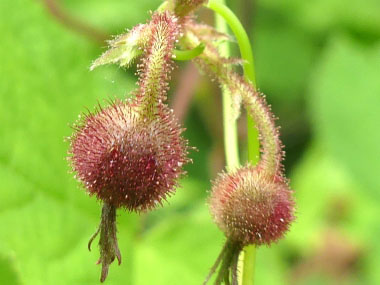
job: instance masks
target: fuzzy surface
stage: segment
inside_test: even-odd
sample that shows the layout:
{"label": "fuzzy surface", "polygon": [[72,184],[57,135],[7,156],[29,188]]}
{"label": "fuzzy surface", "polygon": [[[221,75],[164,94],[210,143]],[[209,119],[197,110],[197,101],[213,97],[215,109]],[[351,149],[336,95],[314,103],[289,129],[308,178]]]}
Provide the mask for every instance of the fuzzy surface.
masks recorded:
{"label": "fuzzy surface", "polygon": [[131,211],[141,212],[151,209],[162,203],[175,189],[179,177],[184,173],[182,166],[189,161],[187,157],[188,151],[187,141],[181,137],[182,131],[169,108],[164,105],[160,105],[157,113],[153,118],[147,119],[141,115],[136,103],[123,101],[117,101],[110,106],[87,115],[74,126],[76,131],[72,137],[69,151],[71,164],[77,178],[84,186],[90,194],[116,207],[123,207]]}
{"label": "fuzzy surface", "polygon": [[141,59],[141,62],[138,66],[138,72],[139,78],[138,82],[139,88],[135,91],[136,99],[147,116],[152,116],[156,112],[157,106],[166,101],[167,97],[166,97],[169,87],[168,83],[171,78],[171,73],[173,69],[172,52],[175,46],[175,43],[179,36],[180,28],[181,27],[178,23],[178,19],[171,13],[167,11],[162,13],[154,13],[149,24],[151,30],[149,39],[143,51],[144,55]]}
{"label": "fuzzy surface", "polygon": [[292,193],[287,184],[281,176],[277,177],[269,176],[263,172],[252,166],[248,165],[230,174],[222,174],[214,181],[211,196],[209,202],[212,215],[216,223],[229,239],[238,243],[244,246],[250,244],[260,245],[265,244],[269,245],[284,236],[294,218],[294,202],[292,199]]}

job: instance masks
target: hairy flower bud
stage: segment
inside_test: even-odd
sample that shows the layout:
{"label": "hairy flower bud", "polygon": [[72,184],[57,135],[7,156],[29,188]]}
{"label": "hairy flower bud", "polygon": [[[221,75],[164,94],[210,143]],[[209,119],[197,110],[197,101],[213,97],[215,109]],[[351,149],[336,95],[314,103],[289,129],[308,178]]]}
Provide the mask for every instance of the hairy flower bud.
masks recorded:
{"label": "hairy flower bud", "polygon": [[248,165],[228,174],[224,173],[217,178],[213,185],[210,201],[211,212],[215,221],[220,228],[226,235],[228,239],[244,246],[250,244],[260,245],[265,244],[269,245],[281,238],[288,229],[290,224],[294,218],[294,205],[289,188],[283,177],[275,177],[267,175],[263,172],[252,166]]}
{"label": "hairy flower bud", "polygon": [[160,105],[156,116],[147,119],[141,112],[137,105],[133,102],[117,101],[108,107],[89,114],[75,126],[76,132],[71,138],[70,158],[73,169],[77,174],[77,178],[81,181],[90,194],[117,208],[123,207],[129,210],[138,212],[150,209],[161,203],[173,192],[180,175],[184,173],[182,166],[189,161],[187,157],[187,141],[181,137],[182,130],[176,121],[170,109],[164,105]]}
{"label": "hairy flower bud", "polygon": [[132,101],[117,101],[105,109],[99,108],[96,112],[88,114],[73,127],[77,130],[71,138],[70,159],[77,178],[85,187],[90,195],[96,195],[103,203],[101,221],[97,231],[90,239],[88,246],[89,250],[94,239],[100,234],[99,244],[100,254],[98,264],[102,264],[101,283],[105,280],[108,274],[109,267],[116,258],[121,264],[121,256],[116,235],[116,209],[120,207],[137,212],[147,211],[159,205],[173,192],[178,183],[179,176],[184,173],[182,166],[189,161],[187,157],[188,149],[187,141],[181,137],[182,130],[174,117],[173,113],[165,103],[172,69],[172,54],[181,29],[177,16],[173,12],[161,10],[152,14],[152,19],[146,24],[136,26],[130,31],[109,42],[111,48],[92,64],[91,69],[103,64],[117,63],[121,66],[129,66],[135,58],[142,56],[137,67],[139,77],[138,88],[134,93],[137,97]]}

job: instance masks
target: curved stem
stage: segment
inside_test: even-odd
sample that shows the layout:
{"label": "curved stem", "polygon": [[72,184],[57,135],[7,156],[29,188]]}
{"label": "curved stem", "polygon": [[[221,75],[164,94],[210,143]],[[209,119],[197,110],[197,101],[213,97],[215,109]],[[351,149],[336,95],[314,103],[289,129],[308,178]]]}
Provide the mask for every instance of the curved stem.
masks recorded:
{"label": "curved stem", "polygon": [[[245,80],[250,81],[256,88],[256,82],[254,64],[254,60],[250,43],[247,33],[237,17],[228,7],[224,5],[223,0],[210,0],[206,6],[211,9],[224,18],[224,19],[229,25],[237,40],[242,58],[244,60],[243,67]],[[253,285],[254,281],[255,250],[255,245],[245,247],[244,251],[244,255],[242,264],[240,264],[240,268],[242,268],[241,285]],[[247,116],[248,144],[248,159],[252,164],[256,164],[259,159],[259,147],[258,132],[254,122],[251,117]],[[231,113],[230,105],[224,105],[224,109],[228,108],[227,112]],[[226,152],[228,153],[229,150],[226,143]],[[230,138],[226,137],[228,141]]]}
{"label": "curved stem", "polygon": [[208,4],[205,6],[214,11],[224,19],[228,24],[235,36],[239,46],[241,57],[244,61],[243,65],[244,75],[246,79],[256,86],[256,82],[254,64],[254,60],[250,42],[247,34],[244,28],[239,20],[235,14],[226,6],[219,0],[209,0]]}

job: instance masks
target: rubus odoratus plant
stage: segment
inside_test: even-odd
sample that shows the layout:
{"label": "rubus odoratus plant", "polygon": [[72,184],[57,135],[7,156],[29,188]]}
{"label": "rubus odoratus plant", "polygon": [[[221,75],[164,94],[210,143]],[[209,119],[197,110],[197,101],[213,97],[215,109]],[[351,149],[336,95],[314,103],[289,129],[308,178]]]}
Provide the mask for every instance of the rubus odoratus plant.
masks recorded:
{"label": "rubus odoratus plant", "polygon": [[[174,65],[173,60],[193,60],[202,72],[209,74],[218,81],[223,91],[225,142],[227,171],[220,174],[213,184],[209,200],[210,210],[215,222],[227,237],[227,241],[204,283],[216,272],[215,284],[238,284],[238,265],[239,257],[244,248],[250,247],[251,254],[246,254],[244,264],[251,262],[254,246],[269,245],[283,237],[294,218],[294,202],[282,164],[284,153],[273,115],[264,97],[256,89],[252,55],[248,38],[238,19],[220,0],[167,0],[156,11],[151,13],[151,19],[147,23],[137,25],[129,31],[109,41],[109,49],[93,62],[91,69],[104,64],[114,63],[127,68],[136,60],[138,72],[138,88],[133,92],[134,98],[114,101],[82,116],[74,126],[74,133],[70,138],[69,159],[76,176],[90,195],[94,195],[103,202],[101,221],[98,229],[89,241],[88,248],[99,233],[100,258],[98,262],[102,264],[101,283],[106,279],[110,264],[116,259],[122,263],[116,235],[116,209],[121,208],[136,212],[145,212],[163,204],[167,197],[174,193],[178,180],[184,173],[183,166],[191,160],[187,156],[190,148],[187,141],[180,135],[183,131],[166,102],[171,70]],[[220,29],[198,22],[193,12],[203,6],[208,7],[224,18],[234,33],[241,51],[241,58],[229,58],[227,44],[233,37],[227,35],[224,22],[218,21]],[[249,115],[248,141],[249,161],[243,168],[239,163],[236,135],[236,120],[239,116],[242,105]],[[244,77],[235,70],[237,65],[243,65]],[[242,284],[253,275],[243,273]],[[255,142],[260,142],[262,148],[254,148]],[[254,124],[260,136],[255,137]]]}
{"label": "rubus odoratus plant", "polygon": [[71,138],[70,153],[69,159],[79,181],[82,182],[88,193],[103,201],[103,206],[100,225],[96,233],[92,236],[88,245],[89,249],[94,238],[100,233],[100,258],[98,262],[102,264],[101,281],[106,279],[109,266],[116,258],[121,264],[121,257],[116,236],[116,208],[122,208],[137,212],[144,212],[163,204],[166,198],[173,193],[179,178],[184,172],[183,165],[190,161],[187,157],[188,148],[187,141],[181,137],[182,130],[175,118],[172,111],[165,103],[172,66],[172,51],[180,31],[177,17],[171,12],[155,12],[147,24],[137,26],[125,35],[120,36],[110,42],[111,49],[93,63],[92,68],[103,63],[118,62],[124,67],[140,52],[141,58],[138,69],[139,78],[135,98],[131,100],[117,100],[104,108],[99,107],[94,113],[87,114],[74,125],[75,131]]}

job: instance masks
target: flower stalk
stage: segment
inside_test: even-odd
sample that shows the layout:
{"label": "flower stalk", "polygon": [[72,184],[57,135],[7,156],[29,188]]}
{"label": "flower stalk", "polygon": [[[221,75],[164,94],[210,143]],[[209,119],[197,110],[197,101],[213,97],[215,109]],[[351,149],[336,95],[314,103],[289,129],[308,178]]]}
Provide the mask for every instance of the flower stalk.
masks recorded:
{"label": "flower stalk", "polygon": [[139,81],[138,80],[139,88],[136,92],[138,102],[142,109],[142,115],[146,115],[147,118],[152,118],[156,115],[157,110],[166,99],[166,95],[168,90],[168,82],[170,79],[170,74],[173,68],[172,63],[172,54],[176,41],[178,38],[180,29],[180,25],[178,25],[178,18],[168,12],[154,13],[150,25],[151,29],[150,33],[150,37],[144,51],[145,56],[141,59],[142,63],[138,65]]}
{"label": "flower stalk", "polygon": [[181,31],[181,26],[176,15],[169,11],[154,12],[149,23],[138,25],[128,32],[110,41],[110,49],[94,62],[91,69],[104,64],[117,63],[123,67],[128,66],[139,57],[138,72],[138,89],[134,92],[135,98],[128,100],[116,100],[104,108],[100,106],[93,112],[89,112],[74,125],[74,132],[70,139],[69,160],[78,179],[90,195],[95,195],[103,204],[100,226],[96,232],[90,239],[88,246],[91,250],[91,244],[98,234],[100,234],[99,244],[100,256],[98,263],[102,265],[100,281],[105,281],[111,263],[117,258],[120,266],[121,260],[116,234],[116,209],[121,208],[139,213],[149,211],[163,204],[174,191],[178,184],[179,177],[184,174],[183,165],[191,161],[187,157],[189,148],[187,142],[181,135],[183,131],[166,102],[170,76],[173,66],[172,54]]}
{"label": "flower stalk", "polygon": [[[237,130],[237,125],[232,112],[231,113],[232,100],[231,95],[227,88],[223,88],[222,91],[223,113],[224,142],[225,150],[226,164],[227,170],[232,170],[240,166],[239,155],[238,137]],[[226,23],[224,19],[221,15],[216,14],[215,19],[216,29],[223,33],[228,34],[228,29]],[[224,42],[219,45],[219,51],[222,56],[226,57],[230,57],[230,48],[228,42]],[[213,3],[216,7],[220,6],[217,4],[223,4],[224,0],[219,0],[219,3],[214,1],[209,1],[207,5],[208,8],[212,9]]]}
{"label": "flower stalk", "polygon": [[[244,77],[256,87],[256,80],[254,64],[254,59],[248,35],[237,17],[228,7],[224,5],[224,0],[210,0],[207,5],[208,8],[214,10],[218,15],[216,21],[216,27],[221,31],[227,33],[226,21],[228,23],[237,40],[243,62]],[[238,148],[237,141],[228,142],[231,138],[231,129],[236,129],[236,121],[231,119],[232,108],[230,95],[227,90],[223,90],[224,127],[225,143],[225,149],[227,169],[233,168],[239,165]],[[239,267],[241,272],[239,281],[241,285],[254,285],[254,276],[256,256],[256,249],[255,245],[247,245],[241,254]],[[248,159],[252,164],[256,164],[259,159],[259,146],[258,131],[252,118],[247,113],[247,131],[248,153]],[[229,52],[228,43],[224,43],[221,49],[225,56],[229,56]],[[232,138],[237,137],[236,133]]]}
{"label": "flower stalk", "polygon": [[[102,264],[101,283],[106,279],[110,264],[117,258],[120,265],[121,259],[116,236],[116,208],[122,208],[136,212],[146,212],[162,204],[174,191],[180,176],[185,173],[181,167],[191,160],[187,158],[189,148],[186,140],[181,137],[182,130],[166,102],[171,71],[174,67],[173,60],[193,60],[201,70],[217,79],[223,91],[223,111],[224,137],[227,172],[221,173],[213,184],[209,201],[211,216],[227,238],[225,245],[210,272],[204,284],[216,273],[215,284],[252,285],[254,278],[255,246],[272,243],[283,237],[294,217],[294,202],[282,168],[283,153],[278,130],[275,125],[273,115],[262,94],[257,93],[253,57],[249,39],[238,18],[224,5],[223,0],[200,0],[168,0],[162,4],[147,23],[138,25],[128,32],[110,41],[110,49],[92,64],[91,69],[111,62],[127,68],[134,60],[138,60],[138,88],[134,92],[135,98],[130,100],[117,100],[104,109],[100,107],[93,113],[87,114],[74,125],[75,132],[70,139],[69,159],[77,178],[90,194],[103,201],[103,206],[100,225],[96,233],[91,237],[88,248],[99,233],[100,258],[98,262]],[[248,165],[240,166],[236,120],[239,116],[241,105],[248,111]],[[216,24],[218,29],[196,22],[193,12],[203,4],[217,13]],[[230,58],[227,30],[227,22],[239,44],[241,59]],[[232,67],[237,64],[243,65],[244,77],[235,72]]]}

